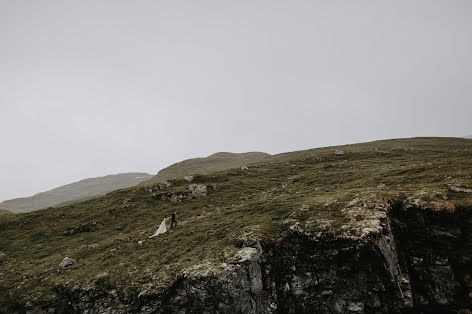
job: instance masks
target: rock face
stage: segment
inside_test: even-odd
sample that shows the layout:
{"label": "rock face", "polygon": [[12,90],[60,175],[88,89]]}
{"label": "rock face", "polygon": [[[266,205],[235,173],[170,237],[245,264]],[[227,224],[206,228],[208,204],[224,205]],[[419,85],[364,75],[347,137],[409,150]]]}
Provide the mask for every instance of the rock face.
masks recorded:
{"label": "rock face", "polygon": [[[284,221],[281,239],[275,240],[251,237],[251,241],[241,241],[242,247],[222,264],[204,263],[187,268],[167,290],[158,293],[143,291],[133,297],[116,296],[116,292],[81,290],[73,291],[59,290],[68,311],[107,312],[112,303],[122,313],[134,312],[151,313],[380,313],[466,313],[472,306],[472,221],[467,210],[456,208],[440,195],[420,192],[413,197],[387,203],[380,203],[361,197],[353,199],[341,212],[343,224],[337,228],[329,216],[311,221],[301,221],[295,213]],[[63,263],[70,265],[70,259],[65,258]],[[300,212],[306,211],[307,207],[301,207]],[[201,189],[196,186],[194,191]]]}

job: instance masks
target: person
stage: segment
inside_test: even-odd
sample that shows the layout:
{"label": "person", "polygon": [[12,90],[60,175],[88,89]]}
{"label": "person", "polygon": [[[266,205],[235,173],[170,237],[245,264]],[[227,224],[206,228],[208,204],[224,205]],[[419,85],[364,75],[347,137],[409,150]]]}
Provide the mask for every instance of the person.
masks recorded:
{"label": "person", "polygon": [[176,214],[175,210],[172,214],[171,219],[172,220],[171,223],[171,228],[174,227],[174,222],[175,224],[175,228],[177,225]]}
{"label": "person", "polygon": [[156,231],[153,235],[149,236],[150,239],[166,232],[167,232],[166,225],[166,223],[167,217],[165,217]]}

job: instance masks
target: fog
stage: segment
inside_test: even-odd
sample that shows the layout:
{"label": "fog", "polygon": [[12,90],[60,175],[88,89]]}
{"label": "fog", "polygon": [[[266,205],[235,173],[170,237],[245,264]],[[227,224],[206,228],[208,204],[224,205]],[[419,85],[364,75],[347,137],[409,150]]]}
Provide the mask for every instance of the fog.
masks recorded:
{"label": "fog", "polygon": [[472,1],[467,1],[252,1],[41,1],[1,0],[0,6],[0,200],[30,195],[85,178],[123,172],[155,172],[182,159],[205,156],[220,151],[242,152],[261,151],[272,153],[390,138],[421,136],[464,136],[472,133],[471,123],[472,111]]}

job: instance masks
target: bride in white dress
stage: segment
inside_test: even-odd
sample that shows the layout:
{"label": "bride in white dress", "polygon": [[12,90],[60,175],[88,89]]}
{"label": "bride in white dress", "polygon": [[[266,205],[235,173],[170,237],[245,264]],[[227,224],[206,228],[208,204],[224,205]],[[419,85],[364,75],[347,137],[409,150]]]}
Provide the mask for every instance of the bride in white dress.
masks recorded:
{"label": "bride in white dress", "polygon": [[164,218],[157,230],[153,235],[149,236],[149,238],[152,238],[164,233],[167,231],[166,224],[166,219],[168,218]]}

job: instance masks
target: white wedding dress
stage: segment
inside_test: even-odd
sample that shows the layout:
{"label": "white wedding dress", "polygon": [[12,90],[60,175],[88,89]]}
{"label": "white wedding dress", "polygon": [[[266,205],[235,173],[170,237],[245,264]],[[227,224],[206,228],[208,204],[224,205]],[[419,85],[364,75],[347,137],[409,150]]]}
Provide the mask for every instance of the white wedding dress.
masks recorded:
{"label": "white wedding dress", "polygon": [[159,227],[155,233],[152,235],[148,237],[151,238],[152,238],[164,233],[167,231],[166,226],[165,218],[161,223]]}

